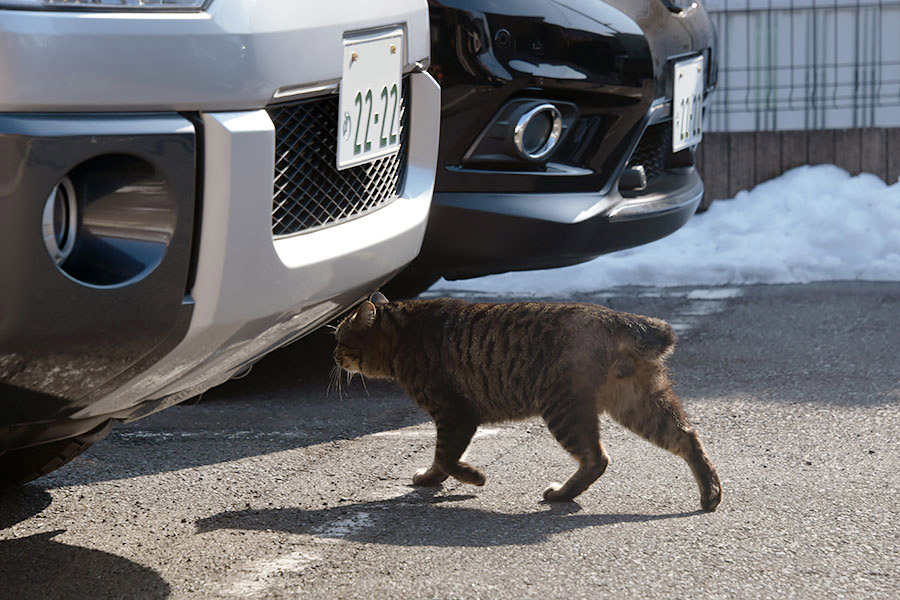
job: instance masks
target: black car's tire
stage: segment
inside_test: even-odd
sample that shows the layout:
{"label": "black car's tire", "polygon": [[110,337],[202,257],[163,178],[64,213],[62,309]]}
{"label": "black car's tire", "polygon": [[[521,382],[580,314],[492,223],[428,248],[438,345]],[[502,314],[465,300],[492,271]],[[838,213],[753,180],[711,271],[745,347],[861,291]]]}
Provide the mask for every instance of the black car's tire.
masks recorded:
{"label": "black car's tire", "polygon": [[26,483],[44,475],[66,464],[109,433],[112,421],[108,421],[90,432],[74,437],[11,451],[0,455],[0,488],[12,485],[18,485]]}
{"label": "black car's tire", "polygon": [[381,290],[389,300],[414,298],[432,286],[441,277],[437,276],[411,276],[402,274],[382,286]]}
{"label": "black car's tire", "polygon": [[713,197],[705,191],[696,210],[697,214],[707,211],[713,202]]}

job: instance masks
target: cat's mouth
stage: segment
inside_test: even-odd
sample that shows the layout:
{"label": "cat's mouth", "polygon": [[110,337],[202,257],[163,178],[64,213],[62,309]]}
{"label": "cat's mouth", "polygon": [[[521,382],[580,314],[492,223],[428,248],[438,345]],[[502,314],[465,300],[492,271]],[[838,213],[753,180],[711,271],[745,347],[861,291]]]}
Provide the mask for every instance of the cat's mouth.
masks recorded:
{"label": "cat's mouth", "polygon": [[355,374],[360,373],[358,361],[354,361],[346,357],[342,356],[335,356],[335,362],[338,367],[344,371],[350,374]]}
{"label": "cat's mouth", "polygon": [[[330,380],[327,389],[328,393],[333,389],[337,390],[338,394],[343,397],[345,386],[349,386],[353,378],[358,374],[362,377],[361,373],[354,367],[336,359],[336,366],[332,370]],[[365,385],[364,378],[363,385]]]}

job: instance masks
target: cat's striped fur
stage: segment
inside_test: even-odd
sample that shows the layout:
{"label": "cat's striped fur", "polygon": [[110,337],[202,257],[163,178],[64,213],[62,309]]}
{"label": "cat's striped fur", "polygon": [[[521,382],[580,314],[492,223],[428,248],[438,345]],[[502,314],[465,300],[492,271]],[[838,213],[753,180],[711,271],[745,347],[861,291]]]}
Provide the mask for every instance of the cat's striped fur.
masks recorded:
{"label": "cat's striped fur", "polygon": [[713,511],[722,499],[721,483],[695,431],[689,424],[667,378],[664,360],[674,348],[675,336],[670,326],[662,320],[614,311],[597,305],[544,303],[474,304],[455,299],[415,300],[389,302],[378,292],[341,323],[337,330],[336,363],[345,370],[397,382],[433,419],[438,430],[433,464],[413,477],[414,485],[437,485],[450,475],[469,484],[484,485],[483,471],[460,460],[479,424],[541,416],[556,439],[579,462],[579,468],[564,485],[553,484],[543,492],[546,500],[569,501],[589,487],[606,469],[609,459],[599,439],[598,414],[604,412],[636,433],[687,461],[700,488],[701,507]]}

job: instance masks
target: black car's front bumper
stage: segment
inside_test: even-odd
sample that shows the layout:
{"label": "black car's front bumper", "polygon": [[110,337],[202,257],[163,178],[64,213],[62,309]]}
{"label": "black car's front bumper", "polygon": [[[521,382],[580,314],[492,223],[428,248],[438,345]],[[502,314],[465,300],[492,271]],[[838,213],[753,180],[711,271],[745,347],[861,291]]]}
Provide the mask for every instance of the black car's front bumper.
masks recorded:
{"label": "black car's front bumper", "polygon": [[668,235],[682,226],[695,211],[703,195],[703,185],[695,168],[683,168],[671,172],[656,182],[650,192],[627,198],[616,192],[604,195],[592,194],[533,194],[529,195],[449,193],[436,194],[423,249],[429,261],[422,273],[438,274],[449,279],[473,277],[511,270],[548,268],[578,263],[589,257],[646,243]]}
{"label": "black car's front bumper", "polygon": [[[671,155],[671,134],[656,135],[670,118],[674,62],[700,54],[706,58],[707,93],[716,85],[714,29],[701,6],[675,15],[660,0],[595,2],[588,11],[583,4],[458,0],[431,3],[433,73],[442,85],[442,117],[439,164],[434,201],[422,252],[406,273],[412,276],[462,278],[506,271],[560,266],[584,261],[601,254],[653,241],[676,230],[690,218],[703,195],[703,186],[688,150]],[[471,149],[508,103],[526,99],[577,105],[577,113],[552,156],[543,164],[473,164]],[[646,186],[628,191],[619,181],[632,156],[638,156],[653,136],[664,152]]]}

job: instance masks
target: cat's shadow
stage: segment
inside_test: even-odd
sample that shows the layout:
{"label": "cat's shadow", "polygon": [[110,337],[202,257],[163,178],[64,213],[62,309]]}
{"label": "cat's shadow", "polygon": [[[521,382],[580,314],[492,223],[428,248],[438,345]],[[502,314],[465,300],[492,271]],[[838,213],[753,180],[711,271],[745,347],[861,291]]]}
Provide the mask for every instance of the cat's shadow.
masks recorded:
{"label": "cat's shadow", "polygon": [[404,495],[390,500],[365,502],[311,510],[297,508],[253,509],[223,512],[196,522],[197,532],[202,533],[224,529],[260,531],[275,531],[319,537],[400,546],[480,547],[539,544],[556,534],[579,529],[594,528],[623,523],[640,523],[664,519],[681,518],[704,514],[702,510],[667,514],[585,514],[576,502],[536,505],[534,510],[517,513],[499,512],[457,504],[476,497],[469,494],[443,495],[434,490],[416,489]]}

